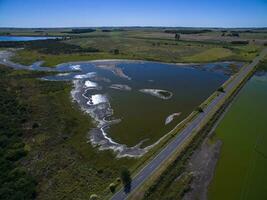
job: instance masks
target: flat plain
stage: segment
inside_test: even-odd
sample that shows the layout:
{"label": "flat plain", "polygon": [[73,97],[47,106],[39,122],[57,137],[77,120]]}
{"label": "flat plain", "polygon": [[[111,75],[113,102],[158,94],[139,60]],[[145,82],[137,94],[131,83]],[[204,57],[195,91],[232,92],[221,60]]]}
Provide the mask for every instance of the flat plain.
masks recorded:
{"label": "flat plain", "polygon": [[[69,82],[46,82],[39,79],[42,75],[35,72],[25,71],[14,71],[1,65],[1,70],[8,74],[4,80],[15,93],[18,99],[31,107],[31,119],[28,123],[29,126],[35,123],[39,124],[37,128],[29,128],[24,135],[25,148],[29,154],[20,161],[22,166],[26,167],[38,181],[37,189],[38,199],[58,199],[62,198],[75,199],[87,199],[93,194],[97,194],[101,198],[108,197],[112,194],[109,189],[110,182],[116,183],[116,179],[119,175],[122,166],[129,168],[131,172],[135,173],[137,168],[141,168],[149,158],[159,151],[158,147],[141,158],[116,158],[112,151],[99,151],[87,143],[86,135],[93,126],[92,120],[80,110],[78,106],[70,101],[70,92],[73,85]],[[0,32],[9,32],[15,36],[54,36],[67,37],[61,40],[49,43],[33,42],[22,42],[6,45],[0,44],[1,51],[11,48],[25,48],[16,51],[12,61],[28,65],[38,61],[44,61],[43,65],[51,67],[61,63],[76,61],[85,61],[99,59],[127,59],[156,61],[170,63],[206,63],[224,61],[234,61],[249,62],[263,49],[267,34],[263,32],[257,33],[241,33],[239,38],[228,36],[222,36],[221,30],[215,30],[211,32],[195,34],[182,34],[179,40],[175,40],[175,34],[166,33],[164,28],[126,28],[107,31],[100,29],[89,33],[73,34],[69,33],[72,29],[50,29],[38,30],[24,29],[12,30],[4,29]],[[232,40],[249,40],[248,44],[232,44]],[[78,49],[74,52],[69,52],[68,49]],[[188,184],[187,180],[181,187]],[[259,149],[264,148],[259,145]]]}

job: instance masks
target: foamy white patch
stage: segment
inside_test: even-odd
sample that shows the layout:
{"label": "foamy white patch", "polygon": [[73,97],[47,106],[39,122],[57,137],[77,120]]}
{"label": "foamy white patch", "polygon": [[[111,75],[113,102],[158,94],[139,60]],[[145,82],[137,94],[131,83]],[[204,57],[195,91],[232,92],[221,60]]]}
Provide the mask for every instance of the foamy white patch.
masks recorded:
{"label": "foamy white patch", "polygon": [[166,100],[171,98],[173,94],[169,91],[160,89],[140,89],[139,91],[143,93],[149,94],[156,97]]}
{"label": "foamy white patch", "polygon": [[107,97],[105,95],[99,94],[94,94],[96,95],[91,95],[93,96],[89,97],[89,101],[86,103],[89,105],[97,105],[101,103],[107,103],[108,101]]}
{"label": "foamy white patch", "polygon": [[86,86],[84,87],[91,88],[96,88],[97,87],[97,83],[93,82],[89,80],[86,80],[84,84]]}
{"label": "foamy white patch", "polygon": [[94,105],[107,102],[107,97],[103,95],[99,94],[95,94],[97,95],[92,95],[91,99],[92,97],[92,101]]}
{"label": "foamy white patch", "polygon": [[74,78],[77,79],[82,79],[91,78],[95,76],[97,74],[94,72],[90,72],[86,74],[75,75]]}
{"label": "foamy white patch", "polygon": [[173,121],[175,117],[180,115],[182,113],[178,112],[180,113],[174,113],[168,116],[165,121],[165,125],[166,125]]}
{"label": "foamy white patch", "polygon": [[81,66],[79,65],[74,65],[69,67],[73,70],[81,70]]}
{"label": "foamy white patch", "polygon": [[57,74],[57,76],[67,76],[71,74],[69,73],[61,73]]}

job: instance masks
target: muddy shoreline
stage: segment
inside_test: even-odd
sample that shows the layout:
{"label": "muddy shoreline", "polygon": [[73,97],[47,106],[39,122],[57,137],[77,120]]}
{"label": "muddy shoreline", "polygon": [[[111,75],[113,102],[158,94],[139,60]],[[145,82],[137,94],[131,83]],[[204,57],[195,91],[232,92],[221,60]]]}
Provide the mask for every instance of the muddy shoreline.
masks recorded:
{"label": "muddy shoreline", "polygon": [[183,198],[183,200],[190,200],[194,199],[205,200],[207,199],[208,187],[212,180],[214,175],[217,163],[220,157],[220,152],[222,145],[222,141],[218,140],[213,143],[210,142],[208,137],[197,150],[193,153],[186,168],[186,171],[193,174],[193,179],[190,185],[190,191],[185,194]]}

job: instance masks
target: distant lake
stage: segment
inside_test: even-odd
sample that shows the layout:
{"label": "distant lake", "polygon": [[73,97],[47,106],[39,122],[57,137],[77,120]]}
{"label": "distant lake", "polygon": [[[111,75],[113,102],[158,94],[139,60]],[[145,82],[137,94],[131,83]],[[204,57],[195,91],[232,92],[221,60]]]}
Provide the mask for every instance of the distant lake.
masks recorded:
{"label": "distant lake", "polygon": [[59,37],[39,37],[23,36],[0,36],[0,41],[26,41],[41,40],[52,39],[61,38]]}

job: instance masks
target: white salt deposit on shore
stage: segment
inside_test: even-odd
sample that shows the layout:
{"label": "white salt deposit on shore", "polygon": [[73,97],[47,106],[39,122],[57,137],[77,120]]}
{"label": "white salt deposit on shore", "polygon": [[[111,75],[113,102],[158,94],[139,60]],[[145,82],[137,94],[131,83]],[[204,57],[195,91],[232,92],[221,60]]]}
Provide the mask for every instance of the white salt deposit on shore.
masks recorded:
{"label": "white salt deposit on shore", "polygon": [[89,80],[86,80],[84,84],[86,88],[96,88],[97,87],[97,83],[93,82]]}
{"label": "white salt deposit on shore", "polygon": [[61,73],[57,74],[57,76],[67,76],[71,74],[69,73]]}
{"label": "white salt deposit on shore", "polygon": [[89,105],[97,105],[101,103],[108,103],[108,99],[105,95],[99,94],[95,94],[96,95],[92,95],[90,98],[89,96],[89,101],[86,103]]}
{"label": "white salt deposit on shore", "polygon": [[69,69],[76,70],[81,70],[81,66],[79,65],[73,65],[69,67],[71,68]]}
{"label": "white salt deposit on shore", "polygon": [[75,75],[74,78],[77,79],[82,79],[91,78],[97,75],[96,74],[95,72],[88,72],[90,73]]}

